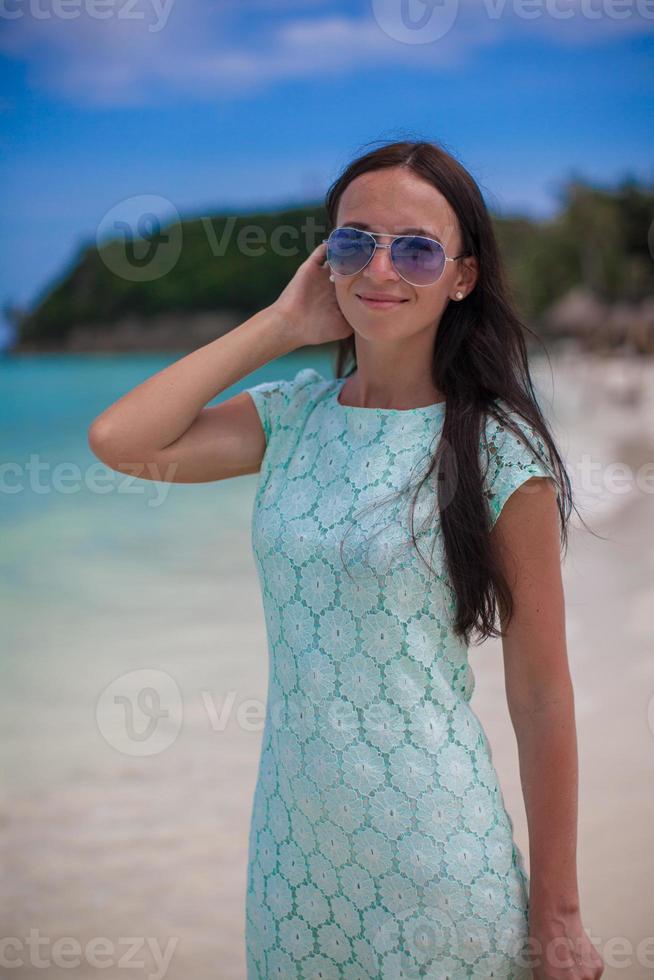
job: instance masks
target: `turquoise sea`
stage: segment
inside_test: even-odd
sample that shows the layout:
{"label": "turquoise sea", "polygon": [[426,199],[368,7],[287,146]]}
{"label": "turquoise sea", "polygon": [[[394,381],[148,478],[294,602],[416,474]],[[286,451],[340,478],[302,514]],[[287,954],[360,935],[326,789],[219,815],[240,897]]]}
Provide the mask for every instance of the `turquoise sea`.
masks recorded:
{"label": "turquoise sea", "polygon": [[[219,587],[222,568],[249,566],[249,516],[257,479],[256,474],[208,484],[171,484],[130,478],[106,467],[88,448],[87,431],[92,419],[124,393],[182,355],[28,355],[0,358],[0,419],[2,471],[0,509],[3,656],[0,713],[3,736],[0,743],[6,788],[25,787],[63,779],[93,761],[93,768],[109,761],[100,750],[102,743],[92,719],[95,698],[108,679],[124,664],[137,660],[157,664],[172,630],[183,636],[187,622],[203,620]],[[259,381],[289,376],[310,363],[330,375],[331,358],[307,350],[273,361],[209,403],[214,404]],[[220,624],[214,621],[215,636],[205,635],[203,651],[208,660],[220,634]],[[186,660],[189,651],[181,649],[178,656]],[[136,635],[139,646],[129,654]]]}
{"label": "turquoise sea", "polygon": [[[0,357],[0,420],[2,472],[0,502],[1,615],[4,651],[0,692],[1,757],[7,788],[36,786],[112,765],[116,760],[103,741],[94,717],[94,703],[109,680],[127,669],[165,662],[175,678],[194,658],[212,672],[216,645],[232,634],[229,617],[235,604],[227,602],[227,620],[215,611],[243,575],[242,592],[249,606],[244,623],[233,622],[235,642],[246,623],[263,627],[249,537],[250,514],[258,476],[251,475],[205,484],[175,484],[135,479],[111,470],[93,455],[86,440],[89,424],[102,410],[134,386],[183,355],[174,354],[28,355]],[[333,376],[333,353],[306,348],[267,365],[217,397],[211,405],[258,381],[293,376],[301,367],[314,366],[327,377]],[[573,387],[564,383],[556,392],[556,409],[579,430],[584,413],[574,413]],[[537,362],[535,369],[547,388],[548,368]]]}

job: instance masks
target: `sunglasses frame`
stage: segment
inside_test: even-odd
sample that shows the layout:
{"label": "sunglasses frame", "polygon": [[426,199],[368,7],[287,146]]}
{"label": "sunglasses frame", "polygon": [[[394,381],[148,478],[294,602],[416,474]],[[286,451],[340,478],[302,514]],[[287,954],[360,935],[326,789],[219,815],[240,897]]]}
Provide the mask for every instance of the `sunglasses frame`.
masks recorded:
{"label": "sunglasses frame", "polygon": [[[362,272],[372,260],[378,248],[391,249],[397,239],[407,238],[424,240],[438,245],[444,255],[444,263],[456,261],[460,258],[472,255],[471,251],[465,251],[454,257],[448,257],[442,243],[435,239],[421,235],[408,235],[408,234],[393,236],[391,242],[387,244],[382,244],[377,241],[375,236],[385,235],[388,233],[372,232],[350,226],[338,226],[331,231],[328,239],[323,239],[322,243],[328,244],[331,236],[335,231],[344,230],[351,230],[372,238],[375,246],[369,258],[357,272],[345,275],[332,269],[335,274],[345,278],[349,278]],[[445,263],[439,276],[430,283],[424,284],[412,283],[402,275],[395,264],[391,250],[391,262],[396,273],[405,281],[417,288],[433,285],[441,279],[446,267]]]}

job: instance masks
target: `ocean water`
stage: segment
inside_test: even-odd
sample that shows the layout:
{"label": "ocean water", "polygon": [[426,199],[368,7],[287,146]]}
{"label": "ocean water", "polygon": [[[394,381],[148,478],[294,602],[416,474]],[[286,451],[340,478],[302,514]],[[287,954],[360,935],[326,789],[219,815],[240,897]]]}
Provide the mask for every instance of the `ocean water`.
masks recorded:
{"label": "ocean water", "polygon": [[[0,419],[2,476],[0,500],[0,617],[2,624],[2,683],[0,687],[1,754],[5,789],[39,786],[116,764],[94,721],[94,705],[106,682],[123,670],[164,663],[175,673],[189,670],[189,657],[208,664],[225,631],[224,622],[214,616],[221,590],[232,591],[242,575],[252,586],[249,523],[257,475],[204,484],[171,484],[129,478],[106,467],[89,449],[86,435],[91,421],[118,397],[182,355],[30,355],[0,358]],[[214,404],[259,381],[291,376],[310,363],[330,377],[331,359],[307,351],[283,357],[254,373],[209,403]]]}

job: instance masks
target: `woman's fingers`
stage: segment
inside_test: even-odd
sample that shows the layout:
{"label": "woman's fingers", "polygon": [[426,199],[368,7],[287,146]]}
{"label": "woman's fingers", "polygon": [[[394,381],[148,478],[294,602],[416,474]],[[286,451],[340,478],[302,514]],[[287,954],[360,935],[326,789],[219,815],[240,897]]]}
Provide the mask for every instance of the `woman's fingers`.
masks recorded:
{"label": "woman's fingers", "polygon": [[325,264],[324,263],[323,258],[323,254],[326,249],[325,243],[320,242],[309,255],[309,261],[314,261],[321,265]]}

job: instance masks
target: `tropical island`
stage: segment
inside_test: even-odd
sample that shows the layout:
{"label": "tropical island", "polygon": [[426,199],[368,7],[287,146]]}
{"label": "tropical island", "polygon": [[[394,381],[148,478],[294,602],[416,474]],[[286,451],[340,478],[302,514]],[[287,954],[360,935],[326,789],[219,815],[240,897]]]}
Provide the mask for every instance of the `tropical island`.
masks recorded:
{"label": "tropical island", "polygon": [[[138,235],[118,226],[115,237],[98,245],[95,241],[84,243],[63,275],[45,289],[33,310],[8,310],[17,337],[9,353],[55,351],[88,352],[192,350],[220,336],[275,300],[300,263],[327,234],[327,216],[321,204],[276,211],[235,212],[188,218],[162,227],[153,216],[143,216]],[[560,194],[557,215],[543,221],[521,216],[492,216],[522,320],[551,347],[566,342],[592,351],[654,354],[654,184],[646,186],[629,176],[613,189],[599,188],[577,179],[568,181]]]}

